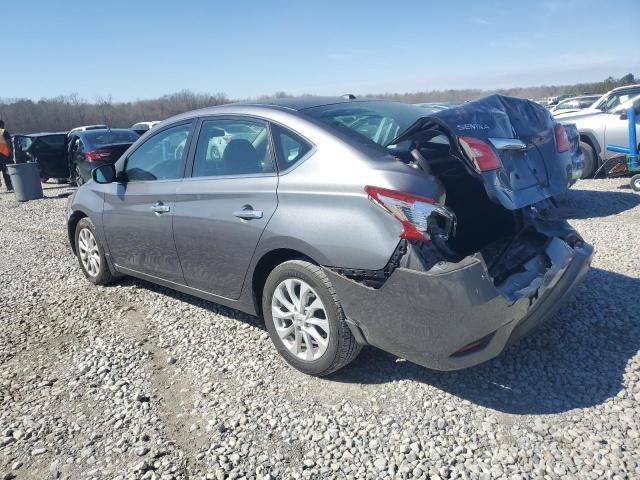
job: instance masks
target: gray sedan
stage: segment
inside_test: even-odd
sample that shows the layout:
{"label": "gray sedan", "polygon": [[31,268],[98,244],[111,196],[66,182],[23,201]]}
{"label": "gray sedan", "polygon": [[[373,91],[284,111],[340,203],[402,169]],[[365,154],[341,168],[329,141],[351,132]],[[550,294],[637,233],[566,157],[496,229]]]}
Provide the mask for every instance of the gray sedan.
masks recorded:
{"label": "gray sedan", "polygon": [[372,345],[422,365],[441,370],[461,369],[491,359],[507,346],[553,315],[588,270],[593,249],[559,216],[550,198],[566,189],[574,172],[576,151],[564,128],[554,122],[547,110],[529,101],[494,96],[432,114],[416,106],[380,101],[362,101],[351,98],[304,98],[261,104],[235,104],[185,113],[161,123],[131,146],[116,163],[95,168],[92,180],[78,189],[69,205],[68,230],[70,244],[88,281],[103,285],[122,275],[131,275],[262,317],[275,346],[287,362],[305,373],[324,376],[350,363],[364,345]]}

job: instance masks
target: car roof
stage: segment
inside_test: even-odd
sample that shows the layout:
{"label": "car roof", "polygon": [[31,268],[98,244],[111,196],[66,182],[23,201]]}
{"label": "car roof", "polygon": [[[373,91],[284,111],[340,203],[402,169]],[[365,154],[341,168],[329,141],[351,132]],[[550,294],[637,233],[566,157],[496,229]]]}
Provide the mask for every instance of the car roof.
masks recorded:
{"label": "car roof", "polygon": [[47,136],[58,135],[67,135],[67,134],[66,130],[65,132],[42,132],[27,134],[22,134],[18,136],[21,136],[35,138]]}
{"label": "car roof", "polygon": [[270,99],[262,101],[251,101],[223,104],[186,112],[177,115],[162,122],[172,123],[176,121],[187,120],[201,116],[223,113],[233,114],[238,113],[246,113],[255,114],[257,110],[268,110],[297,112],[313,107],[337,104],[344,104],[363,103],[375,101],[387,101],[375,98],[359,99],[351,99],[343,97],[333,97],[306,96],[301,97],[278,99]]}
{"label": "car roof", "polygon": [[609,91],[608,93],[613,92],[615,92],[628,89],[636,89],[640,88],[640,84],[631,84],[633,85],[628,85],[620,87],[615,88]]}
{"label": "car roof", "polygon": [[95,129],[87,130],[72,132],[72,135],[77,136],[83,136],[87,135],[91,136],[105,132],[116,132],[114,133],[122,132],[126,132],[135,133],[131,129],[127,128],[103,128],[101,129]]}
{"label": "car roof", "polygon": [[314,107],[336,104],[347,103],[359,103],[371,101],[375,101],[376,99],[369,98],[365,99],[349,98],[341,96],[303,96],[301,97],[297,97],[277,99],[270,99],[262,101],[252,102],[242,102],[241,104],[247,105],[266,106],[274,106],[298,111]]}

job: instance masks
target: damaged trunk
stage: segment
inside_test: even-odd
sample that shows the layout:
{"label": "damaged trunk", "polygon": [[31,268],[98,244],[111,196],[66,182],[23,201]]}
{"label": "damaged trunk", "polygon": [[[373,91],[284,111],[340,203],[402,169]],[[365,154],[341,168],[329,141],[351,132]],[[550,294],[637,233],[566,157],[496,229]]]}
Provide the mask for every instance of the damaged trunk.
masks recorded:
{"label": "damaged trunk", "polygon": [[532,297],[546,279],[561,267],[556,263],[567,253],[562,250],[581,240],[565,220],[554,218],[552,198],[566,189],[575,176],[577,152],[562,127],[556,124],[545,109],[529,101],[493,96],[420,119],[388,145],[400,160],[429,174],[441,183],[446,194],[445,207],[455,214],[455,230],[441,235],[431,234],[431,242],[411,242],[399,265],[418,270],[438,272],[452,268],[470,256],[482,259],[495,286],[506,298]]}

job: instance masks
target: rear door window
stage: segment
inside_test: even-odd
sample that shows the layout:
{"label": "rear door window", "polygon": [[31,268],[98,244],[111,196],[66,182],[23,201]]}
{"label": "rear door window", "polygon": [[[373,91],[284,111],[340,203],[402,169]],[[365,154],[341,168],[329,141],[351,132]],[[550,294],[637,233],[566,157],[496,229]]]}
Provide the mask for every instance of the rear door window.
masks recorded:
{"label": "rear door window", "polygon": [[275,172],[270,152],[266,122],[256,119],[215,118],[203,120],[201,127],[195,153],[192,177],[228,176],[254,174],[266,174]]}

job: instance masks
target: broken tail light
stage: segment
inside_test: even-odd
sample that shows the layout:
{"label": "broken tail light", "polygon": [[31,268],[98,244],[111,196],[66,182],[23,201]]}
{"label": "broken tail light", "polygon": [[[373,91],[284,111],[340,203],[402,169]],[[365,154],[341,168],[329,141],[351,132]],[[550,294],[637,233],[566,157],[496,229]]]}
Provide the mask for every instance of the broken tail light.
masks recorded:
{"label": "broken tail light", "polygon": [[102,161],[110,159],[111,155],[111,152],[106,150],[93,150],[85,153],[85,156],[87,160],[91,162],[96,161]]}
{"label": "broken tail light", "polygon": [[499,169],[501,165],[500,161],[493,149],[489,144],[479,139],[472,137],[462,136],[458,139],[462,148],[466,154],[475,164],[477,169],[481,172],[489,171]]}
{"label": "broken tail light", "polygon": [[562,153],[567,151],[571,148],[571,144],[568,137],[567,133],[563,125],[557,124],[555,127],[555,132],[556,148],[558,153]]}
{"label": "broken tail light", "polygon": [[400,237],[405,239],[425,242],[431,240],[431,236],[438,235],[445,239],[455,234],[456,218],[452,211],[442,205],[436,204],[435,200],[430,198],[383,188],[371,186],[365,186],[365,190],[371,199],[389,213],[401,223],[403,227]]}

